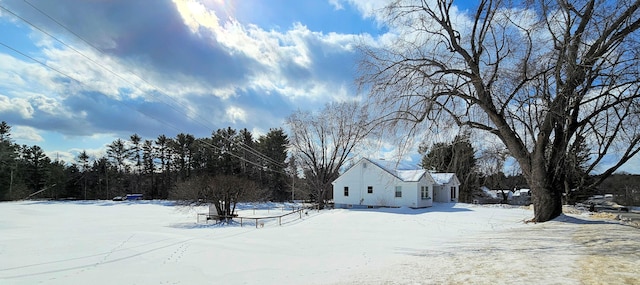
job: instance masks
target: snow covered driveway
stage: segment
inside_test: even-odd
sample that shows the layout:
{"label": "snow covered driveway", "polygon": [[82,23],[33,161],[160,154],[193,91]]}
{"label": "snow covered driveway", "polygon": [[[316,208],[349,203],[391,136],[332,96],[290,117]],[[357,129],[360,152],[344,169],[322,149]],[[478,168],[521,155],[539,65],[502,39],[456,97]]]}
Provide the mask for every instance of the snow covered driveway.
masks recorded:
{"label": "snow covered driveway", "polygon": [[263,228],[195,224],[196,212],[204,209],[185,209],[168,202],[48,202],[28,201],[0,203],[0,284],[317,284],[632,284],[640,284],[640,230],[610,221],[593,220],[582,216],[563,216],[554,221],[541,224],[524,224],[533,215],[529,210],[518,208],[486,207],[462,204],[452,205],[442,204],[426,209],[331,210],[310,212],[300,220],[294,214],[280,226],[273,222],[265,224]]}

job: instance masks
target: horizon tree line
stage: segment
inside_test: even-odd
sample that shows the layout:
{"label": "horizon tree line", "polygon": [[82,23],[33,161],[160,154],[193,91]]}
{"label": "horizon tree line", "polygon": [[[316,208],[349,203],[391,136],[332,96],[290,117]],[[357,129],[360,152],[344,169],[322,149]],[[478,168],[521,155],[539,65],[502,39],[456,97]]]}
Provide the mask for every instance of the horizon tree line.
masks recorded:
{"label": "horizon tree line", "polygon": [[[230,128],[218,129],[212,133],[211,137],[197,138],[190,134],[181,133],[172,138],[163,134],[154,139],[143,139],[136,133],[126,139],[118,138],[106,146],[106,152],[104,156],[92,158],[85,150],[81,151],[72,162],[50,159],[41,147],[15,144],[11,138],[11,128],[4,120],[0,126],[0,200],[14,200],[27,198],[34,193],[42,192],[32,197],[54,199],[110,199],[130,193],[143,194],[145,199],[182,198],[179,187],[187,181],[205,176],[214,177],[220,176],[237,178],[255,183],[256,189],[260,189],[261,200],[284,201],[291,198],[291,179],[287,157],[288,137],[282,129],[270,129],[268,133],[257,138],[247,129],[237,130]],[[304,183],[298,183],[297,188],[302,187]]]}

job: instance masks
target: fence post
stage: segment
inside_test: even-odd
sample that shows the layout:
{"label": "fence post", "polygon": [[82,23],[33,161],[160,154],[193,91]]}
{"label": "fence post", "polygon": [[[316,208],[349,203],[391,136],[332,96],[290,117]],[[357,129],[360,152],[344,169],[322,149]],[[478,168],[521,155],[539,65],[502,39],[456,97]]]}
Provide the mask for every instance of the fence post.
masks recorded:
{"label": "fence post", "polygon": [[243,225],[243,219],[244,218],[240,217],[240,222],[242,228]]}

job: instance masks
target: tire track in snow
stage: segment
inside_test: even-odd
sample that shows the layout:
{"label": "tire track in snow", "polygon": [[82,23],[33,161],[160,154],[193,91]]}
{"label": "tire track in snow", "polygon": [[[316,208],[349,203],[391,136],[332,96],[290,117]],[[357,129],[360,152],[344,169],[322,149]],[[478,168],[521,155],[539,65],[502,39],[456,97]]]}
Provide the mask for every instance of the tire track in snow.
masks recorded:
{"label": "tire track in snow", "polygon": [[29,273],[22,274],[10,276],[4,276],[0,277],[0,279],[13,279],[17,278],[34,276],[47,274],[64,272],[95,267],[106,264],[114,263],[147,254],[153,252],[178,245],[199,238],[193,238],[184,240],[158,247],[136,253],[113,259],[102,262],[88,264],[52,270],[48,270],[39,272]]}
{"label": "tire track in snow", "polygon": [[[77,275],[86,271],[92,268],[92,267],[96,267],[105,262],[112,254],[120,249],[136,235],[132,234],[126,239],[106,253],[100,261],[96,263],[91,267],[87,267],[80,270],[74,273],[76,274],[73,275]],[[60,277],[59,276],[60,279],[70,277],[72,273],[69,273],[65,275]],[[59,278],[57,277],[53,277],[49,279],[49,281],[58,279]]]}
{"label": "tire track in snow", "polygon": [[54,264],[58,263],[62,263],[79,260],[92,258],[94,257],[103,256],[107,254],[122,251],[143,247],[153,244],[166,241],[173,238],[167,238],[165,239],[159,240],[148,243],[130,247],[118,249],[119,250],[114,250],[83,256],[65,259],[46,262],[30,264],[0,269],[0,272],[27,268],[41,266]]}
{"label": "tire track in snow", "polygon": [[[121,247],[127,242],[124,242],[110,251],[77,258],[67,259],[58,261],[41,263],[2,269],[0,271],[10,271],[33,267],[43,266],[58,263],[64,264],[72,261],[92,258],[99,256],[104,256],[102,261],[57,269],[45,270],[34,272],[3,276],[0,276],[0,280],[7,279],[15,279],[56,273],[67,272],[77,270],[85,270],[107,264],[109,264],[137,257],[185,243],[196,240],[211,240],[207,237],[214,237],[213,241],[237,236],[249,233],[257,229],[242,228],[238,228],[238,230],[228,234],[218,236],[213,233],[206,233],[206,234],[184,240],[179,241],[131,254],[125,255],[121,257],[107,260],[114,252],[129,251],[132,249],[143,247],[172,239],[174,238],[169,238],[152,242],[146,244],[129,247]],[[55,278],[49,279],[54,281]]]}

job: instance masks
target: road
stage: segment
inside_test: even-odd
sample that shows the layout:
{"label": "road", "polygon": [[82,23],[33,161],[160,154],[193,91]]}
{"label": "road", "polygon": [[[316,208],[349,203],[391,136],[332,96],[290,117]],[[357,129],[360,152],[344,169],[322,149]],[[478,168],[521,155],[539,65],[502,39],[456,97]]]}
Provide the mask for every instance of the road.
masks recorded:
{"label": "road", "polygon": [[623,218],[627,218],[632,220],[633,221],[640,221],[640,213],[634,212],[623,212],[619,215]]}
{"label": "road", "polygon": [[640,213],[638,212],[623,212],[614,210],[610,210],[600,209],[599,212],[606,212],[620,215],[622,218],[629,219],[633,221],[640,221]]}

